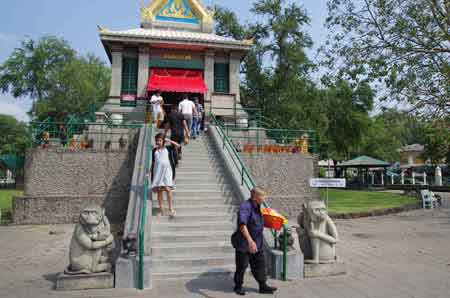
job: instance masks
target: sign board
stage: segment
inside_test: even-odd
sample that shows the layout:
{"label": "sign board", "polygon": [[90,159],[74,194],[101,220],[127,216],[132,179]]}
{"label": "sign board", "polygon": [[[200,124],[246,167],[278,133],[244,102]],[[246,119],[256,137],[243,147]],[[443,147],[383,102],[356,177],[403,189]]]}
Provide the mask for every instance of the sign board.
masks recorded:
{"label": "sign board", "polygon": [[176,60],[184,60],[188,61],[192,60],[192,56],[191,55],[175,54],[163,54],[163,59]]}
{"label": "sign board", "polygon": [[132,94],[123,94],[121,98],[122,101],[135,101],[136,99],[136,95]]}
{"label": "sign board", "polygon": [[346,186],[346,181],[345,179],[325,178],[311,178],[310,181],[310,187],[323,188],[327,188],[325,187],[332,188],[345,188]]}

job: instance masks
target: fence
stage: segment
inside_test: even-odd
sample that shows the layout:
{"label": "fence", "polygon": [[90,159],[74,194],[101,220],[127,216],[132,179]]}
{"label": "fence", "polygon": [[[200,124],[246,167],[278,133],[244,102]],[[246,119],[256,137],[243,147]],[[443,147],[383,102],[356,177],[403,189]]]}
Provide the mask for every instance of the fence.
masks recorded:
{"label": "fence", "polygon": [[143,125],[137,124],[91,123],[87,123],[71,121],[65,123],[61,122],[55,122],[48,121],[44,122],[30,122],[30,131],[32,143],[32,147],[40,146],[44,148],[64,148],[72,150],[84,150],[88,149],[103,150],[126,150],[133,142],[138,130]]}

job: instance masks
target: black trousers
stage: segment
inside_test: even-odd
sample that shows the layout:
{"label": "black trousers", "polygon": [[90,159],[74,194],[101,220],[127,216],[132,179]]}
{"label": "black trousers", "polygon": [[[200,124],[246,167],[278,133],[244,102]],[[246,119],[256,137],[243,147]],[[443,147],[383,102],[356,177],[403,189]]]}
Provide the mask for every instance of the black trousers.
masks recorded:
{"label": "black trousers", "polygon": [[250,263],[251,272],[256,280],[260,286],[265,285],[267,280],[266,273],[265,259],[263,251],[258,251],[257,253],[253,254],[246,252],[240,252],[236,250],[235,257],[236,267],[236,271],[234,277],[235,287],[242,287],[244,279],[245,272],[247,268],[249,263]]}

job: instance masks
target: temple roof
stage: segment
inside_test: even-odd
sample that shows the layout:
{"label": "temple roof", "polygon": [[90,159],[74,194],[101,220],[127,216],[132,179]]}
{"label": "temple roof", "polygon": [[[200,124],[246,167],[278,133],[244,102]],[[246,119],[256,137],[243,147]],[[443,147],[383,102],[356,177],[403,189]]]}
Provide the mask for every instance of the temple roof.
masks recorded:
{"label": "temple roof", "polygon": [[184,43],[214,47],[219,47],[236,49],[249,50],[253,44],[252,40],[244,40],[242,41],[227,37],[220,36],[212,33],[206,33],[189,31],[175,30],[169,30],[150,28],[140,28],[125,30],[111,30],[103,28],[99,30],[102,41],[127,41],[159,43]]}

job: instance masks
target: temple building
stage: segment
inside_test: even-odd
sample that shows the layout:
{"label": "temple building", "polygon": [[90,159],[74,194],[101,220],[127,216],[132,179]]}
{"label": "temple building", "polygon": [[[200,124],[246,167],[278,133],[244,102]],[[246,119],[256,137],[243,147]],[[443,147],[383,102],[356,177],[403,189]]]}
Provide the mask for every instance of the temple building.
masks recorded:
{"label": "temple building", "polygon": [[190,97],[198,97],[204,105],[207,112],[212,111],[219,115],[226,115],[233,112],[224,108],[240,107],[240,63],[252,45],[252,40],[239,40],[214,34],[214,12],[209,10],[198,0],[154,0],[149,4],[141,8],[141,28],[122,30],[111,30],[99,26],[100,37],[112,65],[112,79],[109,99],[103,108],[104,112],[118,113],[123,114],[125,119],[142,120],[143,104],[157,89],[161,91],[166,104],[177,104],[181,99],[182,94],[188,93]]}

